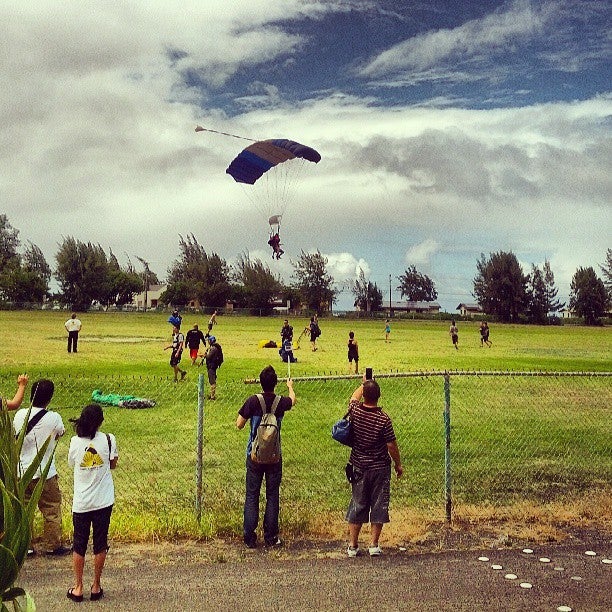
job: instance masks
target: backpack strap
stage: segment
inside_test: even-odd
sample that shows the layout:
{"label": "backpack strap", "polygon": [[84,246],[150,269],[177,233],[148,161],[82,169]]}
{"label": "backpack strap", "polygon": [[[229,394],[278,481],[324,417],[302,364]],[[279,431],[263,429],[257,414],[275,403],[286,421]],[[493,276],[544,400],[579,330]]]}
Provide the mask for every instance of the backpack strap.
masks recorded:
{"label": "backpack strap", "polygon": [[47,410],[46,409],[42,409],[28,421],[28,424],[26,430],[26,435],[29,434],[39,421],[47,414]]}
{"label": "backpack strap", "polygon": [[109,452],[109,462],[111,459],[111,439],[109,434],[108,433],[104,434],[106,435],[108,444]]}
{"label": "backpack strap", "polygon": [[269,411],[268,410],[264,399],[263,394],[256,394],[257,399],[258,398],[260,405],[262,409],[262,414],[270,413],[275,414],[275,411],[279,403],[282,396],[276,394]]}

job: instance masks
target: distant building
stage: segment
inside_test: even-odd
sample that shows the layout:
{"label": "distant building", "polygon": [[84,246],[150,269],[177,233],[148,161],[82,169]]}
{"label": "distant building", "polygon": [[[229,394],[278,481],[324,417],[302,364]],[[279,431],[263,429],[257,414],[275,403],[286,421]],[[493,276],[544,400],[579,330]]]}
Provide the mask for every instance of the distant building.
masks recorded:
{"label": "distant building", "polygon": [[561,318],[572,318],[576,317],[576,315],[575,311],[567,307],[565,307],[559,311]]}
{"label": "distant building", "polygon": [[462,317],[474,317],[472,316],[483,314],[483,311],[479,304],[473,303],[460,303],[456,308],[459,312]]}
{"label": "distant building", "polygon": [[415,314],[436,314],[440,312],[441,308],[440,304],[436,302],[420,301],[397,301],[395,302],[391,301],[391,310],[394,312],[403,312]]}
{"label": "distant building", "polygon": [[144,291],[134,295],[132,305],[136,310],[153,309],[159,307],[159,299],[162,293],[167,289],[167,285],[150,285],[146,293],[146,304],[145,301],[145,293]]}

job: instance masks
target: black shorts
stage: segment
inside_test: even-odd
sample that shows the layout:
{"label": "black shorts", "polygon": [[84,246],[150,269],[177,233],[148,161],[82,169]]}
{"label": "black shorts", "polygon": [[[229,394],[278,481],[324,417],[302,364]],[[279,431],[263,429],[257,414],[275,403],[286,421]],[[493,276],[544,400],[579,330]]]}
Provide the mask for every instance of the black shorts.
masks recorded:
{"label": "black shorts", "polygon": [[170,360],[170,364],[171,366],[175,366],[179,364],[182,358],[182,351],[177,352],[179,353],[173,353],[171,356]]}
{"label": "black shorts", "polygon": [[93,511],[81,513],[73,513],[73,526],[74,530],[73,541],[73,551],[83,557],[85,556],[91,528],[93,527],[93,553],[97,554],[108,550],[108,535],[110,520],[113,508],[112,505],[101,509]]}

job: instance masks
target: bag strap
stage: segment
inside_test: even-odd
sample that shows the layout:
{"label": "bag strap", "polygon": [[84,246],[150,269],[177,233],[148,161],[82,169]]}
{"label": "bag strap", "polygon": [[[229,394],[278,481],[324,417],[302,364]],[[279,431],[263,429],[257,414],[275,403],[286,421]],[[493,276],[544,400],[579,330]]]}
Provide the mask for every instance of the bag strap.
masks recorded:
{"label": "bag strap", "polygon": [[26,435],[29,434],[39,421],[47,414],[47,410],[46,409],[42,409],[29,420],[28,423],[26,430]]}
{"label": "bag strap", "polygon": [[282,396],[276,394],[269,411],[268,410],[264,399],[263,394],[256,394],[257,399],[258,398],[260,405],[262,409],[262,413],[265,414],[270,413],[275,414],[276,408],[277,408]]}
{"label": "bag strap", "polygon": [[109,462],[111,459],[111,439],[109,434],[108,433],[104,434],[106,435],[108,444],[109,452]]}

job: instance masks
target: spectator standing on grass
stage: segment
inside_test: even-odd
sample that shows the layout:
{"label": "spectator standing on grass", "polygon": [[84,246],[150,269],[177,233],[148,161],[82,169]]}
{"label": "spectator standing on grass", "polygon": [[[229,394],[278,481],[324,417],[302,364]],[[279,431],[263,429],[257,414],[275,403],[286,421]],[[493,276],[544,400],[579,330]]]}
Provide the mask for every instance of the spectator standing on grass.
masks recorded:
{"label": "spectator standing on grass", "polygon": [[194,324],[193,328],[187,332],[185,339],[186,344],[189,349],[190,356],[192,363],[192,365],[196,365],[196,361],[198,357],[200,344],[206,342],[205,337],[201,330],[199,330],[198,324]]}
{"label": "spectator standing on grass", "polygon": [[[280,487],[282,477],[282,450],[280,446],[280,430],[284,414],[295,405],[296,399],[292,379],[287,379],[288,396],[277,396],[274,391],[278,381],[277,375],[273,367],[269,365],[261,371],[259,378],[263,393],[250,396],[239,410],[236,425],[241,430],[250,419],[250,433],[246,450],[246,487],[243,523],[243,534],[245,545],[249,548],[255,548],[257,543],[256,532],[259,520],[259,500],[262,481],[266,478],[266,503],[263,524],[264,540],[265,546],[282,546],[279,536]],[[252,459],[253,444],[264,413],[263,406],[267,412],[271,412],[273,403],[277,403],[274,411],[277,421],[279,441],[279,456],[275,463],[258,463]]]}
{"label": "spectator standing on grass", "polygon": [[24,397],[28,381],[28,376],[25,374],[20,374],[17,379],[17,389],[13,398],[11,399],[5,399],[0,402],[0,409],[12,410],[16,410],[20,407]]}
{"label": "spectator standing on grass", "polygon": [[71,317],[66,321],[64,325],[68,333],[68,338],[67,349],[68,353],[72,352],[77,353],[78,337],[80,331],[82,327],[82,323],[77,317],[76,313],[72,313]]}
{"label": "spectator standing on grass", "polygon": [[316,315],[311,318],[310,323],[308,327],[310,333],[310,337],[311,347],[312,351],[317,351],[317,338],[320,336],[321,332],[320,328],[318,324]]}
{"label": "spectator standing on grass", "polygon": [[347,551],[348,557],[356,557],[359,553],[359,536],[363,523],[371,522],[371,542],[368,550],[371,557],[383,554],[378,542],[385,522],[389,522],[389,512],[391,465],[392,459],[397,477],[401,477],[403,472],[398,446],[390,417],[378,405],[380,394],[380,387],[376,381],[364,379],[364,382],[353,392],[349,404],[349,409],[353,433],[353,444],[348,464],[352,467],[352,496],[346,516],[349,527],[349,545]]}
{"label": "spectator standing on grass", "polygon": [[217,369],[222,365],[224,358],[221,345],[217,341],[216,337],[211,335],[208,339],[209,343],[209,346],[206,351],[203,359],[206,363],[210,391],[208,399],[212,400],[216,400],[217,376]]}
{"label": "spectator standing on grass", "polygon": [[104,567],[108,549],[108,534],[111,516],[115,500],[114,485],[111,470],[116,468],[118,457],[115,435],[100,433],[99,428],[104,420],[102,408],[97,404],[91,404],[83,408],[80,417],[70,420],[74,425],[76,434],[71,440],[68,455],[68,465],[73,468],[74,482],[74,491],[72,508],[74,533],[73,542],[73,560],[74,586],[68,590],[67,597],[76,602],[83,601],[83,577],[86,553],[91,529],[93,529],[94,577],[89,598],[93,601],[101,599],[104,593],[101,583],[101,575]]}
{"label": "spectator standing on grass", "polygon": [[[60,556],[70,553],[70,549],[63,546],[62,539],[61,503],[62,499],[54,455],[57,440],[64,435],[65,430],[61,416],[56,412],[47,409],[55,392],[53,381],[46,379],[40,379],[33,383],[31,390],[31,409],[26,432],[21,450],[19,468],[20,474],[24,474],[35,458],[39,450],[47,439],[51,439],[43,459],[32,480],[26,489],[26,501],[30,499],[33,490],[41,478],[44,467],[51,461],[38,503],[38,507],[43,517],[43,528],[42,545],[48,556]],[[16,433],[20,432],[28,415],[29,409],[21,408],[15,415],[13,424]],[[28,554],[34,554],[34,549],[29,549]]]}
{"label": "spectator standing on grass", "polygon": [[165,347],[164,350],[171,349],[170,365],[173,369],[174,373],[174,383],[178,382],[179,372],[181,382],[185,377],[187,373],[185,370],[181,370],[180,365],[184,344],[184,337],[177,326],[174,326],[172,340],[171,344]]}
{"label": "spectator standing on grass", "polygon": [[455,320],[451,320],[451,325],[449,329],[449,334],[452,340],[453,345],[456,350],[458,350],[458,328],[455,322]]}
{"label": "spectator standing on grass", "polygon": [[352,373],[353,369],[353,361],[354,363],[354,373],[357,374],[358,372],[358,363],[359,359],[358,344],[353,331],[349,331],[349,337],[347,346],[348,350],[348,355],[349,373]]}

